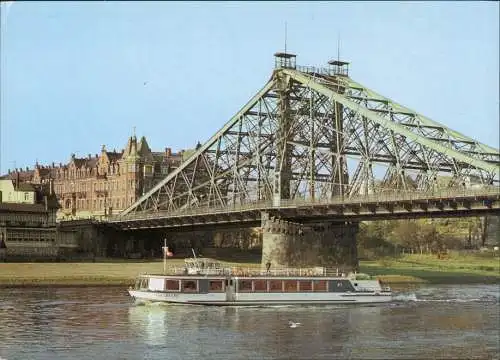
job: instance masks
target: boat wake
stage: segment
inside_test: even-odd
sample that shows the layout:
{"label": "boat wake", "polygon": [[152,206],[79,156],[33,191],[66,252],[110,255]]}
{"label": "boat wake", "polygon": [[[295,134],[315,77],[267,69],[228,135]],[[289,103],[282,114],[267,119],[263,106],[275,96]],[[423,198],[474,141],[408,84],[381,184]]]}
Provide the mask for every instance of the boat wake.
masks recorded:
{"label": "boat wake", "polygon": [[415,293],[411,293],[407,294],[400,294],[394,295],[392,296],[392,300],[396,302],[405,302],[418,301],[417,297]]}
{"label": "boat wake", "polygon": [[428,303],[426,302],[448,303],[472,303],[476,302],[487,303],[499,303],[500,299],[496,296],[490,295],[486,295],[479,297],[467,297],[459,298],[455,297],[451,298],[444,298],[424,297],[420,297],[415,293],[411,293],[407,294],[398,294],[393,296],[392,298],[394,302],[421,302]]}

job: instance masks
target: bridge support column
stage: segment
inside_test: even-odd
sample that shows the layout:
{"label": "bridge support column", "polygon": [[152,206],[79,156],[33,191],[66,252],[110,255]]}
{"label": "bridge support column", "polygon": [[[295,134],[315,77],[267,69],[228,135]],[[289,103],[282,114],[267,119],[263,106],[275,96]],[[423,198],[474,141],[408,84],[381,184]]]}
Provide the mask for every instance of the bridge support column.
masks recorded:
{"label": "bridge support column", "polygon": [[262,243],[262,257],[261,264],[264,268],[269,261],[273,267],[287,266],[291,267],[300,266],[335,266],[357,270],[358,266],[356,237],[359,227],[359,223],[332,223],[316,224],[312,226],[306,226],[270,217],[266,212],[261,215]]}
{"label": "bridge support column", "polygon": [[268,213],[262,213],[261,219],[262,237],[262,257],[261,264],[265,267],[268,262],[274,267],[294,266],[296,258],[294,251],[294,246],[302,232],[302,225],[270,217]]}

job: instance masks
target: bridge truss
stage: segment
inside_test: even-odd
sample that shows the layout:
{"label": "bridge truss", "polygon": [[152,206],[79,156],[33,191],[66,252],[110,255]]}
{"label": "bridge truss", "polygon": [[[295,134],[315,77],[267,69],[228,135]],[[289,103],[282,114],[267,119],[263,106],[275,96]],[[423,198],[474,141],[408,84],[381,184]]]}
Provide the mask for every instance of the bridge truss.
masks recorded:
{"label": "bridge truss", "polygon": [[328,68],[296,67],[294,55],[280,53],[275,55],[277,65],[270,79],[258,93],[213,136],[176,169],[120,215],[129,215],[139,212],[174,212],[201,207],[227,207],[271,200],[276,207],[282,200],[305,199],[325,199],[341,196],[348,198],[396,189],[429,192],[444,187],[468,187],[471,182],[478,185],[498,185],[500,173],[500,154],[498,149],[482,144],[397,103],[352,80],[347,73],[347,63],[333,61]]}

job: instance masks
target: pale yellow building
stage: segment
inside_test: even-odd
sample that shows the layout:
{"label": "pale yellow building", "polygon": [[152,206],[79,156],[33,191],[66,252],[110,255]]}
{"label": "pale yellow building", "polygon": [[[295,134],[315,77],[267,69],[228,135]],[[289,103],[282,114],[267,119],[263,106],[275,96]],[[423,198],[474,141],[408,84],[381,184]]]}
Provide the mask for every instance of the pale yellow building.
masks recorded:
{"label": "pale yellow building", "polygon": [[32,184],[26,183],[22,183],[17,180],[9,180],[11,179],[1,180],[0,178],[0,203],[7,203],[30,204],[35,204],[36,200],[36,193],[35,189]]}

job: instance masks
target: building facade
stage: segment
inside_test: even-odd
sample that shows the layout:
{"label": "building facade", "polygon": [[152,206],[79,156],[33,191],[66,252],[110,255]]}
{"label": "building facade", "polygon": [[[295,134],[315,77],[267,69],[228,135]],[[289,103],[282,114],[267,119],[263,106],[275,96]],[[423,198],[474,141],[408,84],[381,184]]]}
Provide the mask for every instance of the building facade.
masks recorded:
{"label": "building facade", "polygon": [[10,172],[7,177],[12,179],[18,178],[20,182],[27,182],[32,184],[49,186],[54,192],[59,203],[57,218],[61,220],[84,218],[101,218],[118,213],[134,203],[141,196],[164,178],[183,161],[188,152],[181,151],[174,154],[169,147],[161,152],[152,152],[144,136],[138,141],[135,135],[129,138],[124,149],[120,152],[107,150],[103,144],[100,154],[90,155],[84,158],[78,158],[73,154],[67,164],[44,166],[37,163],[33,170]]}
{"label": "building facade", "polygon": [[[50,194],[50,190],[44,187],[20,182],[18,175],[15,180],[6,179],[0,180],[0,259],[13,258],[35,258],[56,257],[61,249],[61,245],[56,232],[56,214],[58,206],[55,196]],[[67,246],[74,247],[74,243]]]}

